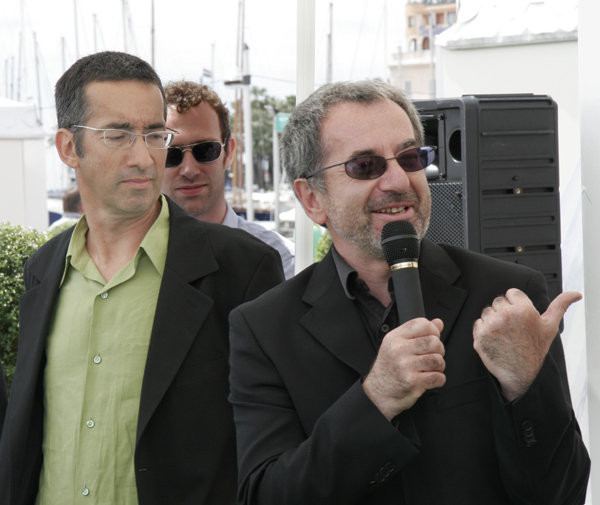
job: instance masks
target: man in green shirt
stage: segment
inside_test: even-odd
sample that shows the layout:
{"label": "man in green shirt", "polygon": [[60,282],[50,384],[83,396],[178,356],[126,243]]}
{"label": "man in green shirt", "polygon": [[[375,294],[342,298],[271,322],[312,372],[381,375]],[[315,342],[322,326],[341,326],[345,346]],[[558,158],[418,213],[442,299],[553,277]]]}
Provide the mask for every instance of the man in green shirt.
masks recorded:
{"label": "man in green shirt", "polygon": [[75,170],[85,212],[77,225],[49,242],[30,258],[25,268],[26,294],[22,297],[18,362],[0,448],[0,503],[10,505],[107,504],[235,504],[236,482],[235,437],[228,395],[228,314],[235,306],[255,298],[284,279],[278,253],[247,233],[195,220],[160,192],[167,149],[175,132],[167,130],[165,96],[159,77],[145,61],[125,53],[103,52],[80,59],[61,77],[56,86],[57,123],[56,146],[62,161]]}

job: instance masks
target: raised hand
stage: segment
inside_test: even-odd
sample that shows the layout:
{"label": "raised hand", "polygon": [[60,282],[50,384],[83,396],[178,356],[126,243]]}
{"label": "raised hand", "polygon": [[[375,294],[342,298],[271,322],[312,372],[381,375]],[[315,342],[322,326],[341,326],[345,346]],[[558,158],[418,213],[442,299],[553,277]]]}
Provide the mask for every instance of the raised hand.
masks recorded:
{"label": "raised hand", "polygon": [[540,315],[527,295],[518,289],[509,289],[505,296],[496,298],[490,307],[484,309],[480,318],[475,323],[473,329],[474,347],[486,367],[500,383],[503,394],[510,401],[522,395],[532,383],[542,366],[551,344],[558,332],[559,324],[569,306],[583,297],[577,292],[565,292],[555,298],[544,313]]}
{"label": "raised hand", "polygon": [[439,318],[431,321],[424,318],[419,318],[410,321],[391,331],[383,339],[378,355],[370,372],[363,383],[363,387],[367,395],[385,416],[390,420],[404,410],[409,409],[426,390],[443,386],[446,380],[444,373],[445,363],[443,358],[445,351],[440,339],[443,323]]}

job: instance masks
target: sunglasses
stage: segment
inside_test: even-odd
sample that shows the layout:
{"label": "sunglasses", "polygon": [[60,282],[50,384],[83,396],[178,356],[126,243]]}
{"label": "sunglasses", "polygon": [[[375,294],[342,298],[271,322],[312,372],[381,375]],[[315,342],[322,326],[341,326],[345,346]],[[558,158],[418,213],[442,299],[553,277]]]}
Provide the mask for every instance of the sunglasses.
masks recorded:
{"label": "sunglasses", "polygon": [[224,145],[217,141],[207,141],[189,145],[169,147],[167,151],[166,166],[168,168],[178,167],[183,161],[185,151],[191,151],[193,156],[198,163],[210,163],[216,161],[221,155]]}
{"label": "sunglasses", "polygon": [[387,159],[381,156],[371,155],[363,156],[341,163],[320,169],[305,176],[306,180],[330,168],[344,165],[346,173],[349,177],[359,180],[368,180],[375,179],[383,175],[387,168],[387,162],[391,160],[396,159],[398,163],[405,172],[414,172],[419,171],[432,164],[435,158],[435,147],[424,146],[410,149],[403,152],[396,157]]}

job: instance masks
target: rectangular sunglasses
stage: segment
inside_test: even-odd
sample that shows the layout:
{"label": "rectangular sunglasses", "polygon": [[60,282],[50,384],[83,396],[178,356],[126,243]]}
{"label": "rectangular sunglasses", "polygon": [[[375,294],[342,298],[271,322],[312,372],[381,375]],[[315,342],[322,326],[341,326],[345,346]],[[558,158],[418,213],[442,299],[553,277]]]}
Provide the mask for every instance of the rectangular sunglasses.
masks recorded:
{"label": "rectangular sunglasses", "polygon": [[349,177],[359,180],[369,180],[377,178],[383,175],[387,168],[387,162],[391,160],[396,159],[398,163],[405,172],[415,172],[423,169],[430,165],[435,159],[435,147],[423,146],[409,149],[401,153],[396,157],[387,159],[382,156],[372,155],[366,155],[341,163],[322,168],[307,175],[304,177],[307,179],[330,168],[344,165],[346,173]]}
{"label": "rectangular sunglasses", "polygon": [[224,145],[217,141],[207,141],[194,144],[179,146],[172,146],[167,149],[166,168],[173,168],[179,166],[183,160],[185,151],[191,151],[195,160],[200,163],[210,163],[216,161],[220,157],[224,147]]}

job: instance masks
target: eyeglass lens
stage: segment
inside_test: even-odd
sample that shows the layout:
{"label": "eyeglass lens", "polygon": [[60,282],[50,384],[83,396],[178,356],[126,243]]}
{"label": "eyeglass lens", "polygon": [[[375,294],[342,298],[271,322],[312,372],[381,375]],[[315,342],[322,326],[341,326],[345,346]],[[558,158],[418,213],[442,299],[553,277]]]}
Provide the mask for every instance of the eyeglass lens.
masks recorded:
{"label": "eyeglass lens", "polygon": [[[103,132],[104,137],[104,141],[107,146],[113,148],[125,148],[132,145],[137,135],[131,133],[123,130],[107,130]],[[156,132],[143,135],[147,146],[153,149],[163,149],[169,145],[173,137],[173,134],[168,132]]]}
{"label": "eyeglass lens", "polygon": [[[216,161],[221,156],[222,145],[216,141],[212,141],[208,142],[203,142],[192,146],[191,149],[192,154],[197,162],[202,163],[208,163]],[[170,168],[178,166],[182,163],[184,155],[184,149],[177,147],[169,147],[167,152],[166,167]]]}
{"label": "eyeglass lens", "polygon": [[[355,179],[364,180],[374,179],[383,175],[387,168],[387,160],[381,156],[364,156],[348,161],[345,165],[345,169],[348,176]],[[408,150],[400,154],[397,158],[398,163],[405,172],[416,172],[428,166],[433,162],[435,155],[434,149],[429,147],[421,147]]]}

